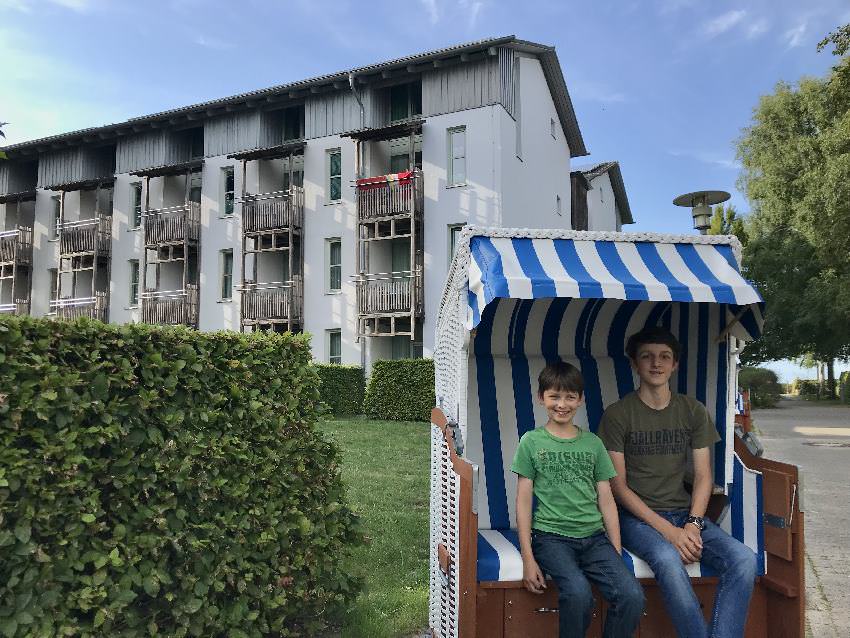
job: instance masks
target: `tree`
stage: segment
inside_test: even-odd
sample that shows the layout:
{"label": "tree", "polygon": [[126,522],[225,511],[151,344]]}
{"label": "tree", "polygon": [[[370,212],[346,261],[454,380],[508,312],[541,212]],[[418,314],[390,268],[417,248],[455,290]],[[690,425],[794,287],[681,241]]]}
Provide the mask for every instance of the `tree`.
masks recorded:
{"label": "tree", "polygon": [[736,235],[742,244],[746,245],[746,233],[743,218],[737,216],[737,211],[733,205],[727,205],[719,204],[714,208],[714,212],[711,221],[711,225],[708,234],[715,235]]}
{"label": "tree", "polygon": [[739,183],[750,201],[752,210],[747,227],[748,243],[743,254],[746,274],[758,284],[768,305],[764,339],[745,354],[751,362],[775,358],[795,358],[811,352],[818,360],[827,362],[830,393],[834,387],[834,360],[850,356],[850,247],[850,57],[841,59],[826,79],[804,78],[795,87],[781,82],[772,95],[763,96],[754,111],[753,124],[744,130],[737,148],[744,169]]}
{"label": "tree", "polygon": [[833,44],[833,55],[842,56],[850,50],[850,24],[839,27],[818,43],[817,48],[818,53],[830,44]]}

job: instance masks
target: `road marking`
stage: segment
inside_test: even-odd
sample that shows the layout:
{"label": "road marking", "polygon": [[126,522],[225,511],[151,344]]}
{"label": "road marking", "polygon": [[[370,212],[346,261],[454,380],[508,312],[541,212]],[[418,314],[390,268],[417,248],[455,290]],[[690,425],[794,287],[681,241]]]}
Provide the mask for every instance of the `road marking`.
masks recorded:
{"label": "road marking", "polygon": [[834,428],[828,427],[814,427],[798,426],[793,428],[794,432],[804,435],[813,436],[849,437],[850,437],[850,428],[846,427],[838,427]]}

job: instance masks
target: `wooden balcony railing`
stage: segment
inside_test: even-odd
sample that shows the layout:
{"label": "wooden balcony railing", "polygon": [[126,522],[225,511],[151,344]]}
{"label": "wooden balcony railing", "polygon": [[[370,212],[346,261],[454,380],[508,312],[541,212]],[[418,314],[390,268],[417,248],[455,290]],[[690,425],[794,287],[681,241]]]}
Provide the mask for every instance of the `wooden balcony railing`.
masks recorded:
{"label": "wooden balcony railing", "polygon": [[95,296],[91,297],[77,298],[65,298],[51,301],[50,304],[51,311],[55,312],[57,316],[63,319],[75,319],[81,317],[86,317],[103,321],[107,321],[108,300],[106,292],[95,292]]}
{"label": "wooden balcony railing", "polygon": [[301,278],[298,277],[288,282],[261,284],[246,284],[241,292],[241,311],[242,321],[247,324],[280,321],[287,321],[292,322],[301,320],[303,303],[303,286]]}
{"label": "wooden balcony railing", "polygon": [[17,229],[0,232],[0,263],[9,263],[26,264],[31,263],[32,257],[32,229],[28,227],[18,227]]}
{"label": "wooden balcony railing", "polygon": [[187,241],[197,241],[200,233],[200,204],[196,202],[190,202],[182,205],[159,209],[152,209],[144,213],[144,225],[145,245],[150,246]]}
{"label": "wooden balcony railing", "polygon": [[111,216],[99,216],[94,218],[62,223],[59,228],[60,248],[60,254],[69,255],[84,253],[94,253],[108,256],[111,250]]}
{"label": "wooden balcony railing", "polygon": [[29,314],[29,308],[30,304],[29,300],[23,300],[19,299],[14,302],[6,304],[0,304],[0,314],[8,314],[22,316]]}
{"label": "wooden balcony railing", "polygon": [[288,190],[258,194],[246,195],[242,202],[243,232],[248,233],[291,228],[300,230],[303,226],[303,214],[304,198],[303,187],[293,187]]}
{"label": "wooden balcony railing", "polygon": [[356,196],[358,219],[364,221],[388,216],[418,214],[423,211],[422,172],[416,171],[376,177],[357,180]]}
{"label": "wooden balcony railing", "polygon": [[185,290],[165,291],[146,291],[141,295],[142,315],[142,321],[146,323],[169,325],[180,325],[197,326],[198,318],[198,288],[194,285],[187,285]]}
{"label": "wooden balcony railing", "polygon": [[395,313],[410,312],[421,314],[422,308],[422,280],[421,271],[412,271],[362,275],[358,278],[357,285],[358,313],[362,315],[391,314]]}

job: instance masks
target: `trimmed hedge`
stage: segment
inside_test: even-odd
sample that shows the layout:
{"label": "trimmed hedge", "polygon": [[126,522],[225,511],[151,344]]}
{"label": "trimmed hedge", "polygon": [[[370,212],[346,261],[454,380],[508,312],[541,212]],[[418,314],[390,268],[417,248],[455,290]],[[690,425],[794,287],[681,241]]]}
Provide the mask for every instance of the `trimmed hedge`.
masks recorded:
{"label": "trimmed hedge", "polygon": [[434,376],[434,364],[432,359],[402,359],[374,361],[363,404],[363,411],[371,418],[386,420],[415,421],[429,421],[431,411],[435,405]]}
{"label": "trimmed hedge", "polygon": [[774,407],[779,401],[782,389],[775,372],[767,368],[749,367],[744,367],[739,370],[738,381],[739,387],[749,389],[751,406],[758,408],[765,408]]}
{"label": "trimmed hedge", "polygon": [[321,383],[320,388],[321,401],[326,405],[329,412],[336,416],[347,416],[361,414],[365,390],[365,376],[361,367],[353,365],[323,364],[315,364],[318,375]]}
{"label": "trimmed hedge", "polygon": [[0,387],[6,395],[0,403],[0,636],[21,636],[292,636],[313,633],[354,597],[358,584],[339,564],[361,537],[356,519],[346,504],[335,447],[321,438],[314,427],[319,392],[307,338],[293,335],[217,333],[139,325],[114,326],[87,320],[65,322],[26,318],[0,319]]}

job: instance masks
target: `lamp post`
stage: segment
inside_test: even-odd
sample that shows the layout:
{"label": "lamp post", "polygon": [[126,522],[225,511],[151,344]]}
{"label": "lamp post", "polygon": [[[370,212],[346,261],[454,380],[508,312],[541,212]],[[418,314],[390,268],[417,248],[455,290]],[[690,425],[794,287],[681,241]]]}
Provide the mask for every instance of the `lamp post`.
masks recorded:
{"label": "lamp post", "polygon": [[728,192],[722,191],[698,191],[677,196],[673,201],[674,205],[691,208],[694,228],[704,235],[708,233],[711,225],[712,209],[713,205],[727,201],[731,196]]}

